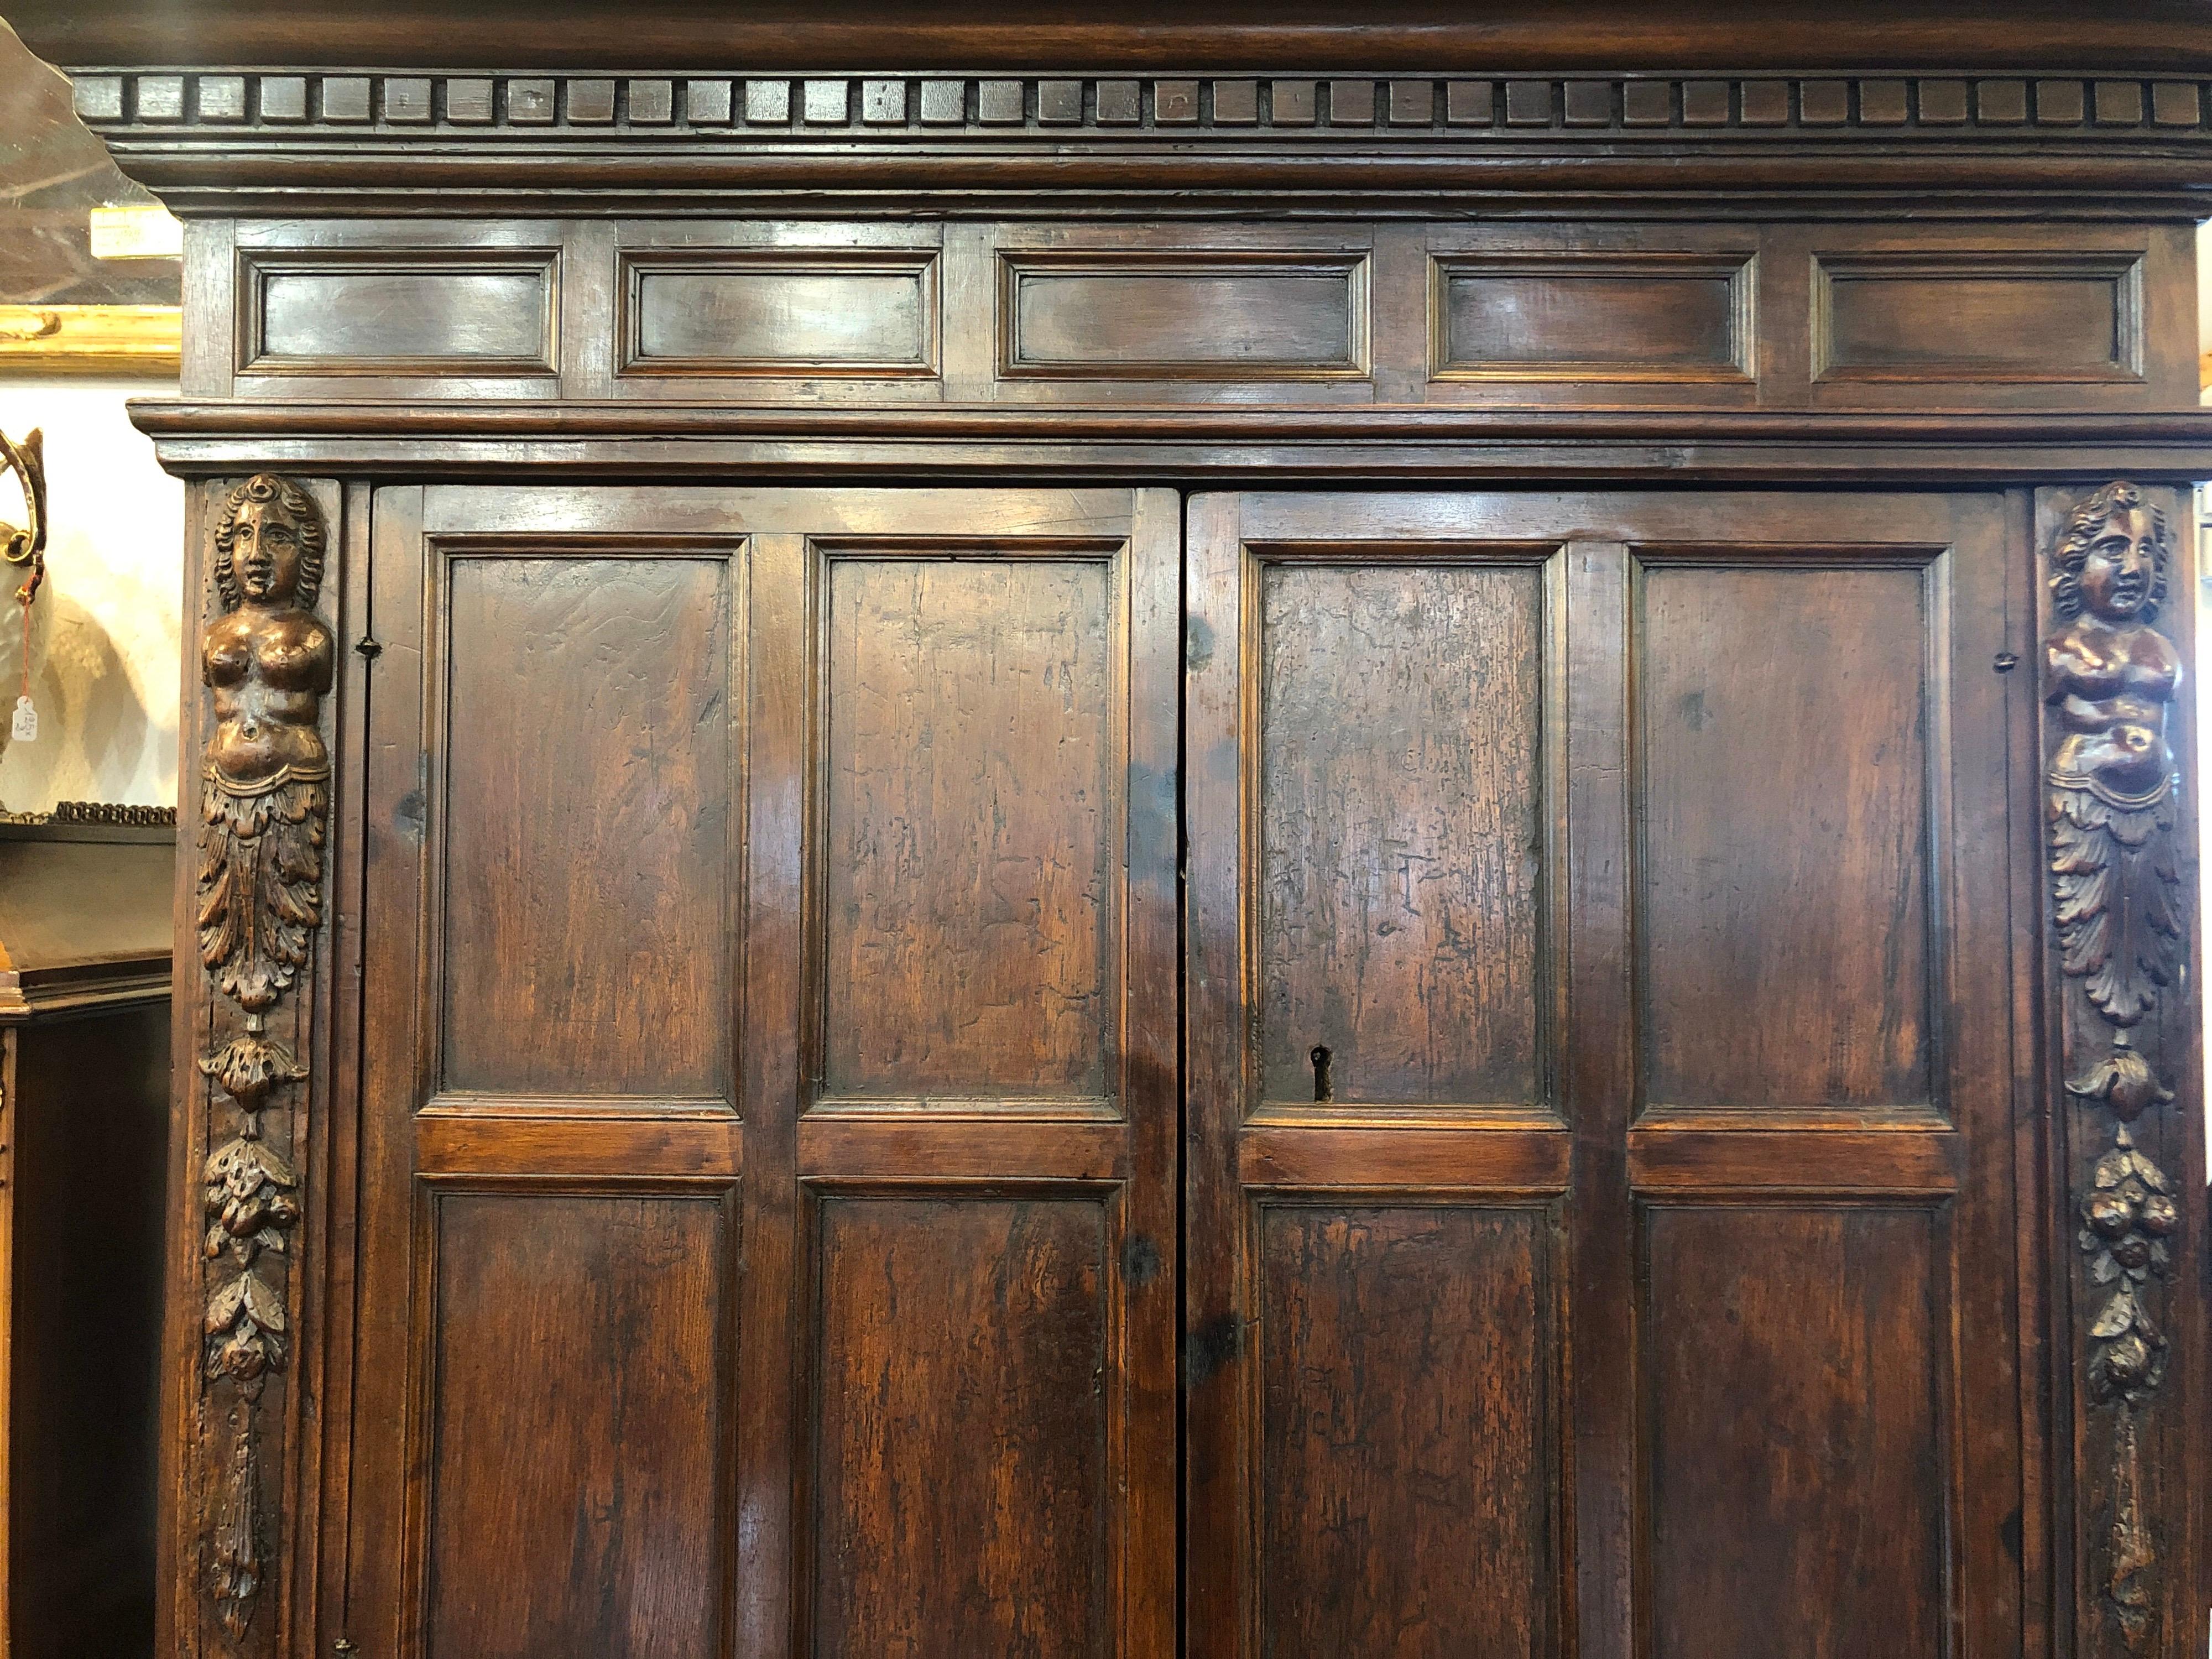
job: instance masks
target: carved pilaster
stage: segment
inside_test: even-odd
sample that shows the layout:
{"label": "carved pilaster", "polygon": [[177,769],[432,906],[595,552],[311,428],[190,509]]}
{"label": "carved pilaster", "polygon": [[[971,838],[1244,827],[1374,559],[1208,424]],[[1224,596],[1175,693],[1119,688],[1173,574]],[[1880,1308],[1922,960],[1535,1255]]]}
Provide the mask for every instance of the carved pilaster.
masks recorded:
{"label": "carved pilaster", "polygon": [[2079,1620],[2085,1656],[2159,1650],[2187,1540],[2170,1373],[2186,1362],[2167,1316],[2186,1220],[2172,1152],[2187,1143],[2171,1112],[2185,1045],[2167,1043],[2166,1027],[2179,1018],[2188,899],[2181,836],[2183,788],[2172,725],[2183,675],[2182,652],[2161,624],[2173,559],[2173,531],[2157,493],[2123,482],[2042,501],[2048,597],[2041,662],[2046,838],[2067,1121],[2057,1138],[2078,1275],[2074,1293]]}
{"label": "carved pilaster", "polygon": [[205,1155],[195,1200],[204,1212],[201,1359],[191,1483],[200,1535],[191,1541],[200,1587],[233,1644],[243,1643],[267,1601],[283,1510],[278,1490],[287,1392],[274,1386],[291,1370],[301,1287],[301,1152],[306,1144],[309,1072],[299,1058],[309,1023],[301,994],[322,919],[331,767],[320,720],[335,670],[333,635],[314,612],[328,538],[315,501],[291,480],[260,474],[228,490],[215,521],[211,561],[220,610],[201,635],[200,662],[214,716],[201,763],[197,885],[198,948],[208,988],[207,1047],[196,1061],[208,1085]]}

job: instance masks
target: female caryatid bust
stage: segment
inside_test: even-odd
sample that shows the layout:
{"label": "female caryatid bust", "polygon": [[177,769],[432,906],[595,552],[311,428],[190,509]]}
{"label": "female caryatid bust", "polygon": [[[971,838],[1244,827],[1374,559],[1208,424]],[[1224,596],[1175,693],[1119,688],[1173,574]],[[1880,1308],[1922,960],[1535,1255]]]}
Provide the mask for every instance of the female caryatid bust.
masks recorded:
{"label": "female caryatid bust", "polygon": [[2173,643],[2152,626],[2166,595],[2170,546],[2165,518],[2131,483],[2115,483],[2094,492],[2071,514],[2054,556],[2051,589],[2061,624],[2045,642],[2044,695],[2062,727],[2048,778],[2057,916],[2066,973],[2083,978],[2092,1003],[2115,1025],[2134,1025],[2146,1015],[2173,971],[2179,928],[2174,902],[2179,873],[2172,843],[2177,783],[2166,720],[2183,672]]}
{"label": "female caryatid bust", "polygon": [[212,692],[216,728],[205,750],[200,931],[202,957],[221,990],[257,1019],[294,982],[321,916],[320,877],[328,798],[329,756],[319,730],[320,700],[333,683],[334,643],[331,630],[313,613],[326,545],[323,521],[313,500],[289,481],[261,474],[230,490],[215,533],[215,581],[226,613],[206,629],[202,645],[203,678]]}

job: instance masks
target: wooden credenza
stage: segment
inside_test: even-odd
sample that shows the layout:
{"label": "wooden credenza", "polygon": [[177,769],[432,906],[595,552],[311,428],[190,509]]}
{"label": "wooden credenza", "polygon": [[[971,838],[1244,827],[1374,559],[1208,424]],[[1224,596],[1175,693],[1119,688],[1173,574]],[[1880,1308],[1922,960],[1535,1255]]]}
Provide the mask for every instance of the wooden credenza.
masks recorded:
{"label": "wooden credenza", "polygon": [[164,1653],[424,1659],[1518,1658],[2194,1659],[2204,1638],[2206,1339],[2187,484],[2212,469],[2196,378],[2194,216],[2212,163],[2212,27],[2180,4],[2110,22],[2027,3],[1820,11],[1290,8],[1122,21],[826,4],[717,23],[683,7],[237,8],[16,7],[119,161],[188,217],[184,394],[137,416],[195,495],[189,590],[203,629],[185,741],[198,800],[168,1287]]}
{"label": "wooden credenza", "polygon": [[171,899],[176,883],[177,829],[149,809],[107,809],[106,821],[0,821],[0,1290],[5,1364],[0,1364],[0,1654],[9,1659],[123,1658],[149,1652],[155,1630],[156,1461],[171,1053]]}

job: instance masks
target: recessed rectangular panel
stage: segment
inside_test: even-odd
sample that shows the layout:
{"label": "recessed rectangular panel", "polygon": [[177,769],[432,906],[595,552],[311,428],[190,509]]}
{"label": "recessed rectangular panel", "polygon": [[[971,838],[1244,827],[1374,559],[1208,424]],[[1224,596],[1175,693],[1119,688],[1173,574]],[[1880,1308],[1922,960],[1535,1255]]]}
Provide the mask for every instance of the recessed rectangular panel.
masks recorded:
{"label": "recessed rectangular panel", "polygon": [[466,1194],[435,1199],[434,1369],[427,1429],[431,1462],[427,1523],[428,1659],[540,1659],[555,1653],[609,1659],[720,1659],[726,1581],[723,1435],[731,1378],[726,1342],[730,1211],[720,1198]]}
{"label": "recessed rectangular panel", "polygon": [[1116,771],[1124,685],[1115,560],[980,556],[963,559],[836,556],[828,566],[827,730],[821,748],[824,798],[823,1088],[831,1097],[1101,1099],[1106,1093],[1121,784]]}
{"label": "recessed rectangular panel", "polygon": [[1652,1659],[1709,1659],[1723,1655],[1883,1656],[1883,1659],[1936,1659],[1945,1654],[1952,1499],[1941,1407],[1942,1365],[1936,1214],[1930,1210],[1747,1206],[1650,1208],[1644,1222],[1648,1287],[1643,1332],[1648,1590]]}
{"label": "recessed rectangular panel", "polygon": [[1263,1655],[1419,1659],[1552,1653],[1558,1615],[1553,1496],[1564,1474],[1555,1454],[1547,1216],[1541,1210],[1267,1205],[1259,1211],[1261,1451],[1258,1582]]}
{"label": "recessed rectangular panel", "polygon": [[628,373],[856,374],[922,376],[934,372],[935,308],[934,254],[921,252],[889,257],[679,255],[630,256],[630,332],[623,368]]}
{"label": "recessed rectangular panel", "polygon": [[1439,379],[1703,380],[1745,379],[1750,346],[1741,294],[1748,276],[1747,258],[1590,258],[1569,261],[1439,259],[1437,264],[1435,373]]}
{"label": "recessed rectangular panel", "polygon": [[1647,1106],[1774,1109],[1926,1106],[1932,1098],[1930,995],[1937,966],[1931,921],[1930,612],[1925,566],[1869,563],[1841,568],[1781,562],[1763,565],[1645,564],[1640,580],[1638,752],[1633,809],[1641,842],[1638,877]]}
{"label": "recessed rectangular panel", "polygon": [[1541,954],[1543,573],[1539,564],[1269,563],[1261,567],[1258,911],[1263,1100],[1433,1105],[1532,1103],[1539,1097],[1539,965]]}
{"label": "recessed rectangular panel", "polygon": [[1090,379],[1261,379],[1356,376],[1365,372],[1364,259],[1354,254],[1226,260],[1200,255],[1161,255],[1125,261],[1062,261],[1011,253],[1006,258],[1006,374],[1068,374]]}
{"label": "recessed rectangular panel", "polygon": [[552,373],[550,329],[552,264],[550,255],[525,263],[473,266],[449,262],[416,264],[391,260],[255,266],[248,361],[241,368],[254,373],[390,370],[394,365],[455,370],[501,368]]}
{"label": "recessed rectangular panel", "polygon": [[458,557],[449,562],[444,811],[431,820],[443,843],[443,1084],[447,1089],[516,1094],[709,1097],[726,1094],[731,1042],[730,833],[735,804],[730,562],[720,559],[642,554],[635,556]]}
{"label": "recessed rectangular panel", "polygon": [[[1075,1659],[1114,1652],[1109,1550],[1108,1401],[1115,1365],[1107,1313],[1107,1213],[1095,1199],[827,1198],[819,1211],[812,1653],[819,1659],[969,1659],[1015,1653],[1030,1659]],[[1171,1455],[1163,1444],[1142,1449],[1148,1458]]]}
{"label": "recessed rectangular panel", "polygon": [[2138,379],[2141,372],[2140,262],[2135,255],[2054,254],[1823,258],[1814,290],[1815,373],[1823,380],[2075,381]]}

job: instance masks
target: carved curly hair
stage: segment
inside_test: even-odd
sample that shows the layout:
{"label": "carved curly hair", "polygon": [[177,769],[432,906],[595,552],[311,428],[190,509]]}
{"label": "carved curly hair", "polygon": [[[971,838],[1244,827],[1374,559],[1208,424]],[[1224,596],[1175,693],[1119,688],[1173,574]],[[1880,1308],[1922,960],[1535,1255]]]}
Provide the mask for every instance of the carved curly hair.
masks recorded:
{"label": "carved curly hair", "polygon": [[235,609],[242,601],[232,561],[238,514],[249,503],[276,502],[293,521],[298,532],[300,555],[297,600],[303,609],[314,607],[323,573],[326,537],[322,515],[313,499],[292,481],[273,475],[259,474],[247,479],[229,491],[213,536],[216,556],[213,577],[226,609]]}
{"label": "carved curly hair", "polygon": [[2154,575],[2139,620],[2146,623],[2155,620],[2166,599],[2172,550],[2169,529],[2164,512],[2154,503],[2147,503],[2140,486],[2121,480],[2103,486],[2080,503],[2069,516],[2061,538],[2053,554],[2054,572],[2049,580],[2056,611],[2069,621],[2079,617],[2083,608],[2080,575],[2089,552],[2112,520],[2119,514],[2147,507],[2152,520]]}

